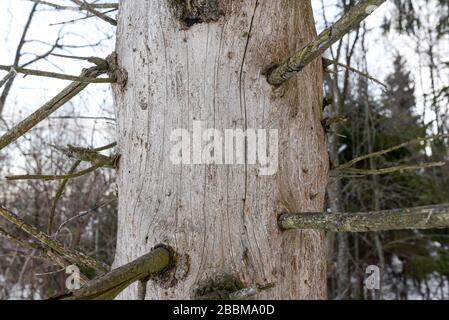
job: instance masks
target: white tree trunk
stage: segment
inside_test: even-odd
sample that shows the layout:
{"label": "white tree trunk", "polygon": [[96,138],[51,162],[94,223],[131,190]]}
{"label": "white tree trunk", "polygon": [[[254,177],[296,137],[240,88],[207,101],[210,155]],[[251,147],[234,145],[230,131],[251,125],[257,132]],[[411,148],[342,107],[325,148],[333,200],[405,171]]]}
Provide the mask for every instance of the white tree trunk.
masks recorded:
{"label": "white tree trunk", "polygon": [[[118,135],[121,158],[118,182],[119,198],[118,240],[115,265],[119,266],[133,260],[161,243],[171,246],[178,255],[177,269],[164,279],[148,282],[147,299],[193,299],[210,291],[275,282],[275,287],[258,295],[259,299],[313,299],[326,297],[326,281],[324,235],[318,231],[301,231],[283,232],[277,228],[277,216],[284,212],[322,211],[328,170],[328,160],[323,129],[320,123],[322,107],[322,67],[320,61],[314,62],[288,83],[278,88],[269,85],[262,73],[265,68],[281,61],[302,47],[316,35],[310,0],[193,0],[219,4],[221,14],[218,20],[198,23],[188,28],[175,15],[170,4],[181,0],[122,0],[120,4],[117,51],[119,65],[129,73],[126,88],[115,87],[118,118]],[[174,165],[169,155],[175,143],[169,140],[174,129],[192,130],[194,121],[205,121],[204,128],[214,128],[222,132],[226,129],[279,129],[279,170],[272,176],[261,176],[256,165]],[[137,288],[133,285],[119,297],[137,299]],[[235,279],[233,287],[219,281],[227,275]]]}

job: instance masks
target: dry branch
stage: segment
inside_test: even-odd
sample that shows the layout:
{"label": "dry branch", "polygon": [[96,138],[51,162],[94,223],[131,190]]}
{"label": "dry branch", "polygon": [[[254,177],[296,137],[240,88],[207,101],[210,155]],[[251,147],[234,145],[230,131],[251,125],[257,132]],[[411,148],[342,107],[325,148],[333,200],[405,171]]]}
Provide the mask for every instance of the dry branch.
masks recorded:
{"label": "dry branch", "polygon": [[118,25],[116,20],[111,18],[105,14],[99,11],[95,10],[95,8],[90,4],[84,1],[78,0],[70,0],[73,2],[78,5],[81,9],[85,10],[114,26]]}
{"label": "dry branch", "polygon": [[[54,199],[53,199],[48,218],[47,228],[47,232],[50,236],[53,233],[54,217],[56,210],[57,205],[64,192],[65,189],[70,179],[68,178],[67,178],[62,181],[61,182],[58,188]],[[73,164],[68,173],[70,175],[74,173],[81,163],[80,159]]]}
{"label": "dry branch", "polygon": [[361,0],[355,5],[341,18],[332,26],[323,31],[317,38],[299,52],[285,61],[280,65],[271,70],[268,75],[268,82],[273,85],[281,85],[299,72],[310,63],[317,58],[321,57],[323,53],[335,43],[357,26],[366,18],[378,7],[383,4],[386,0]]}
{"label": "dry branch", "polygon": [[351,167],[357,163],[371,158],[379,157],[386,154],[390,153],[394,151],[408,146],[413,145],[419,144],[423,142],[437,139],[448,138],[449,136],[448,134],[441,134],[443,135],[438,135],[427,137],[419,138],[399,144],[389,148],[361,156],[354,159],[333,169],[335,170],[342,171],[347,169]]}
{"label": "dry branch", "polygon": [[[68,6],[61,5],[46,1],[40,0],[27,0],[29,1],[48,6],[60,10],[65,10],[78,11],[82,10],[80,7]],[[119,5],[118,3],[93,3],[95,4],[90,4],[90,7],[97,9],[118,9]]]}
{"label": "dry branch", "polygon": [[87,83],[114,83],[116,80],[109,78],[97,78],[68,75],[59,73],[43,71],[30,69],[19,67],[0,65],[0,70],[4,70],[6,71],[15,69],[16,73],[34,76],[54,78],[64,80],[74,81],[78,82]]}
{"label": "dry branch", "polygon": [[86,148],[72,146],[70,145],[66,148],[60,148],[54,147],[64,153],[68,157],[87,162],[91,163],[92,165],[100,167],[114,168],[118,167],[117,166],[118,155],[112,156],[108,156],[101,154],[95,150]]}
{"label": "dry branch", "polygon": [[123,290],[136,281],[156,275],[160,273],[169,267],[171,260],[171,254],[169,250],[164,247],[158,247],[147,254],[130,263],[113,270],[107,274],[86,284],[85,286],[78,290],[58,298],[60,299],[79,300],[112,300]]}
{"label": "dry branch", "polygon": [[323,63],[324,67],[327,67],[331,65],[336,65],[344,68],[350,71],[368,79],[380,85],[386,89],[388,89],[388,86],[379,80],[375,78],[369,74],[365,72],[363,72],[352,67],[336,61],[325,58],[323,58]]}
{"label": "dry branch", "polygon": [[449,228],[449,204],[441,204],[432,206],[409,208],[388,210],[372,212],[344,213],[310,213],[288,214],[282,215],[279,220],[279,225],[283,230],[300,229],[315,229],[336,232],[359,232],[380,231],[410,229],[436,229]]}
{"label": "dry branch", "polygon": [[91,268],[100,272],[106,272],[109,270],[109,266],[102,262],[96,260],[90,257],[83,253],[66,247],[58,241],[50,237],[46,234],[35,227],[27,223],[21,218],[14,214],[0,207],[0,216],[7,220],[21,230],[33,237],[44,245],[54,250],[60,254],[66,257],[73,263]]}
{"label": "dry branch", "polygon": [[[13,128],[3,135],[0,139],[0,150],[1,150],[18,139],[65,104],[87,87],[90,83],[73,82],[48,102]],[[86,78],[95,78],[107,72],[107,66],[103,65],[97,65],[97,66],[86,69],[81,73],[81,77]]]}
{"label": "dry branch", "polygon": [[0,80],[0,89],[11,79],[17,74],[17,73],[14,67],[11,67],[8,73],[5,77]]}
{"label": "dry branch", "polygon": [[375,169],[368,169],[346,168],[331,171],[331,176],[337,178],[342,176],[347,177],[359,177],[368,176],[383,175],[388,174],[405,171],[417,170],[444,166],[447,163],[443,162],[433,162],[429,163],[425,163],[414,165],[400,165],[392,167]]}
{"label": "dry branch", "polygon": [[81,171],[69,174],[63,175],[23,175],[7,176],[6,179],[10,181],[23,180],[42,180],[46,181],[61,180],[71,179],[83,176],[95,171],[96,170],[100,168],[100,166],[95,166],[96,165],[93,166]]}
{"label": "dry branch", "polygon": [[[57,191],[54,199],[53,199],[48,218],[47,233],[52,236],[54,221],[54,217],[56,210],[56,209],[58,202],[62,196],[65,189],[70,179],[66,177],[60,184]],[[92,151],[96,151],[98,152],[110,149],[115,147],[118,144],[115,142],[99,148],[92,149],[94,150]],[[69,175],[73,174],[82,162],[81,160],[77,160],[72,166],[69,171],[68,174]]]}
{"label": "dry branch", "polygon": [[36,244],[28,242],[16,237],[5,230],[1,228],[0,229],[0,237],[10,241],[25,249],[40,250],[42,249],[42,247]]}

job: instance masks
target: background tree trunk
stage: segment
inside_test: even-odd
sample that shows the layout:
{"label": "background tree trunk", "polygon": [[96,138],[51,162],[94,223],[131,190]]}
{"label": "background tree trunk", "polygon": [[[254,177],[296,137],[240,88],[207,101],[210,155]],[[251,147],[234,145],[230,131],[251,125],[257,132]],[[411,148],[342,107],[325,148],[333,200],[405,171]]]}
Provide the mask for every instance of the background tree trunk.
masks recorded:
{"label": "background tree trunk", "polygon": [[[260,294],[257,298],[290,299],[318,299],[326,297],[326,265],[323,233],[319,231],[303,231],[281,232],[276,225],[278,215],[284,212],[322,211],[328,170],[328,160],[323,129],[321,125],[322,99],[322,64],[318,60],[307,67],[295,78],[277,89],[269,85],[262,73],[265,68],[282,61],[313,39],[316,33],[310,1],[284,0],[194,0],[193,4],[219,5],[220,17],[181,13],[187,23],[181,23],[179,9],[184,1],[170,0],[137,0],[120,2],[117,50],[119,65],[128,71],[128,84],[123,88],[116,86],[115,91],[117,107],[119,148],[122,155],[118,179],[119,201],[118,239],[115,266],[126,264],[161,243],[169,245],[177,252],[177,269],[165,278],[148,283],[146,299],[192,299],[216,289],[232,290],[256,284],[275,283],[275,287]],[[169,138],[174,129],[191,129],[195,120],[205,121],[205,128],[226,129],[279,129],[279,170],[274,176],[259,176],[257,167],[249,165],[174,165],[170,160],[170,151],[174,144]],[[137,288],[133,285],[122,294],[121,298],[137,299]]]}

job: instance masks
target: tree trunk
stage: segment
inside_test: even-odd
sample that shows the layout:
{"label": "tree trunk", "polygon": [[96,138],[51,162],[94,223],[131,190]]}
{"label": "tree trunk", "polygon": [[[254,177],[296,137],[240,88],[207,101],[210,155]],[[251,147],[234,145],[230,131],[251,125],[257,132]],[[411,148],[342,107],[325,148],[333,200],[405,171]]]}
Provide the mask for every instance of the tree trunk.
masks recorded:
{"label": "tree trunk", "polygon": [[[197,299],[215,292],[229,292],[257,284],[274,283],[274,287],[259,294],[258,299],[322,299],[326,297],[326,269],[324,233],[320,231],[281,231],[277,226],[277,217],[284,212],[322,212],[328,169],[325,135],[321,126],[322,98],[322,67],[320,58],[310,64],[295,78],[277,88],[268,84],[263,72],[268,67],[280,62],[306,45],[317,34],[310,1],[284,0],[192,0],[187,2],[178,0],[123,0],[120,4],[117,50],[119,66],[128,72],[127,86],[115,86],[118,122],[118,140],[121,156],[118,183],[119,198],[118,239],[115,266],[123,265],[148,252],[158,244],[169,245],[176,253],[176,267],[166,277],[148,283],[146,299]],[[177,129],[192,131],[196,121],[203,121],[203,129],[213,128],[222,133],[227,129],[257,129],[278,130],[278,165],[273,175],[262,175],[259,167],[251,164],[190,164],[177,165],[172,160],[172,134]],[[119,298],[136,299],[138,293],[137,286],[131,286]],[[247,161],[253,144],[247,142],[244,146]],[[218,156],[217,145],[209,155]],[[195,152],[190,160],[198,158]]]}

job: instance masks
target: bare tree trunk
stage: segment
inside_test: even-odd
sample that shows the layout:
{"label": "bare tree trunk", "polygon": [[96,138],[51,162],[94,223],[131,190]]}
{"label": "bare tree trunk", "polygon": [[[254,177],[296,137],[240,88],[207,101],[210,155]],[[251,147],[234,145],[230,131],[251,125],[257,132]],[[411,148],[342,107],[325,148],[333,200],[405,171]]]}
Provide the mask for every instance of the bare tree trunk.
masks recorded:
{"label": "bare tree trunk", "polygon": [[[193,0],[190,7],[183,7],[187,2],[171,0],[123,0],[120,5],[117,51],[119,65],[129,73],[126,87],[115,86],[118,120],[118,135],[121,158],[118,182],[119,198],[118,240],[115,266],[124,265],[162,243],[170,246],[178,253],[176,270],[163,279],[148,282],[146,299],[195,299],[217,290],[231,291],[257,284],[275,283],[275,287],[256,296],[261,299],[321,299],[326,297],[326,268],[324,232],[318,231],[281,231],[277,226],[277,217],[284,212],[322,211],[328,170],[325,136],[320,122],[322,117],[322,67],[320,59],[307,66],[299,75],[278,88],[269,85],[262,72],[268,67],[281,62],[312,40],[316,33],[310,1],[284,0]],[[260,175],[257,167],[252,165],[174,165],[169,156],[174,143],[170,138],[175,129],[185,129],[191,132],[194,121],[204,121],[203,129],[213,128],[223,132],[227,129],[277,129],[279,137],[278,171],[273,175]],[[119,298],[136,299],[138,294],[137,286],[131,286]]]}

